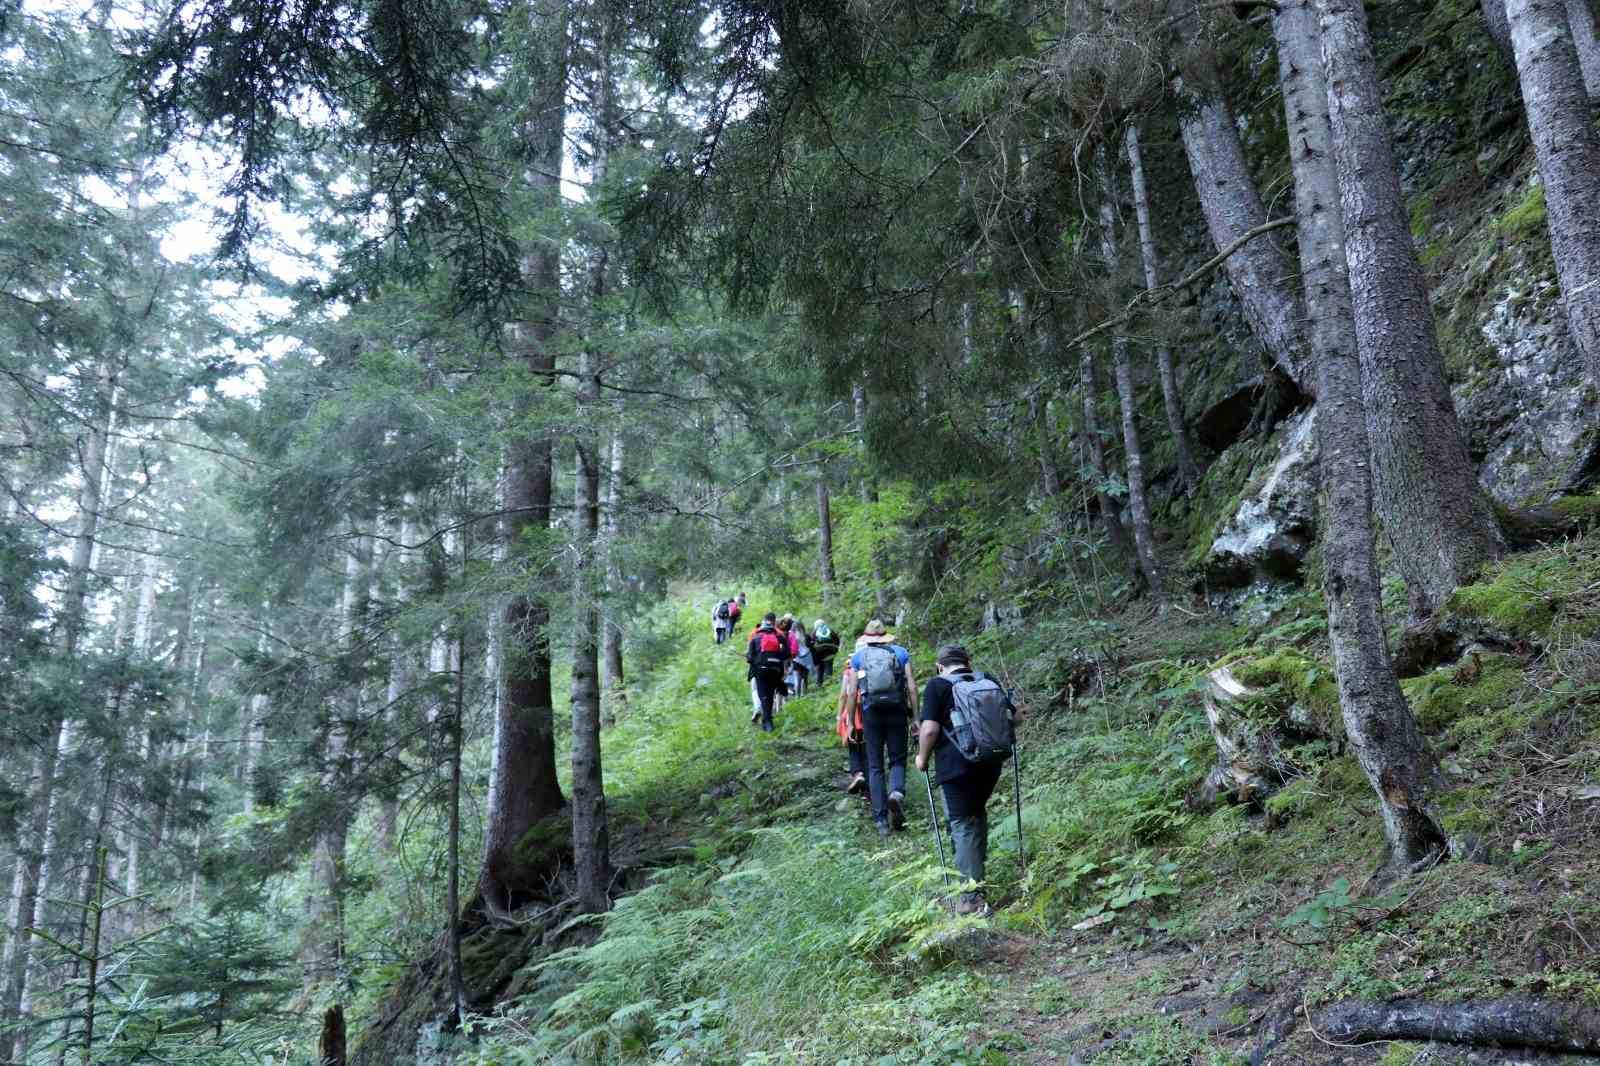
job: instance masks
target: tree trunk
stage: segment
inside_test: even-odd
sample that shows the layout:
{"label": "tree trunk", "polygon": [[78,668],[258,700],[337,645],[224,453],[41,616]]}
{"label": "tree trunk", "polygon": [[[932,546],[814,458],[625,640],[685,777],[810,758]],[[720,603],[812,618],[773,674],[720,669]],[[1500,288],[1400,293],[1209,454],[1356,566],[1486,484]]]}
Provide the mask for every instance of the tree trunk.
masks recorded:
{"label": "tree trunk", "polygon": [[1338,170],[1332,153],[1327,90],[1319,55],[1317,16],[1309,0],[1281,0],[1272,21],[1295,178],[1295,200],[1308,331],[1318,376],[1320,468],[1325,497],[1324,589],[1340,704],[1348,738],[1375,792],[1383,818],[1387,848],[1384,870],[1400,873],[1437,855],[1444,841],[1425,808],[1435,767],[1398,685],[1386,644],[1376,557],[1366,417],[1362,400],[1362,375],[1349,282]]}
{"label": "tree trunk", "polygon": [[[307,993],[337,977],[343,955],[343,875],[349,820],[344,795],[349,728],[342,696],[337,694],[325,705],[319,783],[327,808],[319,819],[312,841],[310,883],[305,903],[306,921],[300,952],[304,989]],[[345,576],[339,603],[340,645],[347,654],[353,651],[357,636],[357,613],[367,566],[362,538],[358,538],[345,557]]]}
{"label": "tree trunk", "polygon": [[[600,695],[598,675],[599,612],[596,605],[595,565],[598,546],[598,446],[593,436],[578,437],[575,485],[575,538],[573,658],[571,688],[572,739],[571,744],[571,795],[574,859],[580,908],[595,914],[609,909],[610,868],[607,814],[603,787],[600,740]],[[580,373],[580,410],[597,399],[590,354],[583,355]]]}
{"label": "tree trunk", "polygon": [[1084,346],[1080,355],[1079,372],[1082,401],[1083,435],[1086,442],[1090,469],[1097,482],[1094,491],[1101,524],[1116,551],[1125,558],[1133,560],[1134,575],[1142,576],[1135,548],[1121,519],[1121,505],[1106,488],[1109,477],[1099,423],[1097,398],[1098,386],[1092,347]]}
{"label": "tree trunk", "polygon": [[830,500],[825,468],[819,468],[815,488],[818,525],[819,578],[823,603],[832,606],[835,601],[835,575],[833,559],[831,514]]}
{"label": "tree trunk", "polygon": [[[1196,53],[1193,66],[1205,63],[1187,82],[1179,78],[1173,83],[1180,100],[1180,131],[1195,186],[1214,246],[1220,250],[1269,219],[1246,160],[1235,117],[1220,88],[1217,73],[1200,51]],[[1292,260],[1274,234],[1270,234],[1247,242],[1226,260],[1223,267],[1242,306],[1247,323],[1271,360],[1306,396],[1316,396],[1316,376],[1309,362],[1303,331],[1303,306],[1293,287]]]}
{"label": "tree trunk", "polygon": [[[1192,493],[1199,481],[1199,472],[1195,462],[1182,408],[1173,355],[1170,346],[1161,343],[1156,350],[1160,382],[1166,415],[1175,450],[1178,481],[1185,495]],[[1140,240],[1141,256],[1147,289],[1156,289],[1160,284],[1159,263],[1145,178],[1137,124],[1128,123],[1126,149],[1129,160],[1135,209]]]}
{"label": "tree trunk", "polygon": [[1597,22],[1593,0],[1565,0],[1571,37],[1575,47],[1587,96],[1592,100],[1600,100],[1600,26]]}
{"label": "tree trunk", "polygon": [[[42,926],[42,904],[48,894],[48,879],[55,826],[58,786],[57,771],[61,754],[71,743],[70,724],[55,714],[42,735],[28,788],[31,813],[27,836],[20,838],[13,888],[14,916],[3,959],[4,999],[0,1004],[6,1020],[20,1019],[30,1004],[29,990],[32,936],[28,930]],[[76,656],[86,625],[86,599],[97,535],[116,395],[116,371],[109,361],[96,367],[96,397],[99,405],[83,453],[78,508],[78,529],[72,545],[61,619],[60,643],[65,661]],[[10,1062],[17,1054],[19,1033],[13,1030],[0,1032],[0,1062]]]}
{"label": "tree trunk", "polygon": [[[548,857],[517,850],[529,828],[565,806],[556,773],[548,607],[537,593],[521,590],[506,606],[503,651],[504,695],[496,725],[495,802],[486,813],[485,857],[479,887],[488,906],[507,909],[542,892]],[[526,179],[539,195],[540,206],[553,215],[561,204],[560,181],[564,150],[568,29],[565,5],[557,2],[548,9],[547,58],[527,134],[533,166]],[[552,453],[549,438],[541,429],[514,441],[509,448],[504,504],[507,539],[516,550],[527,532],[549,528],[552,497]],[[516,331],[533,379],[554,369],[558,337],[561,282],[559,240],[552,235],[533,244],[524,261],[524,272],[535,314]],[[518,400],[519,414],[526,420],[537,404],[526,392]]]}
{"label": "tree trunk", "polygon": [[1515,54],[1504,0],[1481,0],[1480,7],[1487,32],[1509,66],[1515,67]]}
{"label": "tree trunk", "polygon": [[1321,53],[1326,72],[1334,150],[1346,227],[1345,244],[1360,357],[1367,424],[1374,465],[1376,509],[1408,587],[1414,617],[1430,617],[1455,587],[1465,583],[1505,549],[1494,512],[1475,475],[1447,383],[1424,278],[1416,256],[1361,0],[1324,0],[1321,18]]}
{"label": "tree trunk", "polygon": [[624,586],[618,548],[624,472],[624,441],[620,425],[612,434],[604,520],[606,581],[603,642],[604,692],[607,707],[606,724],[613,724],[626,707],[627,695],[624,670],[623,643],[624,634],[615,600]]}
{"label": "tree trunk", "polygon": [[[1144,474],[1142,445],[1135,417],[1135,395],[1131,356],[1126,337],[1119,331],[1114,333],[1112,342],[1114,373],[1121,417],[1121,429],[1124,446],[1129,510],[1132,521],[1134,543],[1140,570],[1151,593],[1158,598],[1163,595],[1162,577],[1156,553]],[[1109,200],[1102,200],[1099,210],[1101,248],[1110,274],[1114,277],[1118,272],[1118,253],[1114,228],[1114,214]],[[1106,196],[1110,196],[1110,172],[1103,155],[1100,161]]]}
{"label": "tree trunk", "polygon": [[[465,1021],[467,1008],[462,965],[460,882],[460,853],[462,765],[462,741],[464,728],[466,655],[464,630],[458,630],[455,646],[455,659],[453,712],[450,717],[450,780],[447,855],[447,923],[449,979],[457,1026]],[[465,579],[468,559],[467,538],[463,537],[461,575]]]}
{"label": "tree trunk", "polygon": [[[852,396],[855,419],[858,429],[858,440],[862,461],[858,468],[862,501],[869,506],[877,503],[878,495],[872,485],[868,466],[866,462],[867,448],[866,430],[867,402],[864,385],[858,383],[853,387]],[[875,616],[887,624],[889,611],[888,594],[877,543],[869,545],[870,569],[873,592]]]}
{"label": "tree trunk", "polygon": [[[600,613],[598,607],[601,567],[599,531],[600,503],[600,436],[592,426],[599,415],[599,358],[594,338],[581,349],[578,374],[578,422],[589,428],[576,437],[574,611],[573,656],[571,687],[571,802],[575,872],[580,909],[591,914],[608,911],[611,876],[607,811],[602,776],[601,733],[601,699],[599,677]],[[598,187],[604,184],[612,135],[613,87],[609,70],[610,18],[602,14],[597,83],[598,106],[592,146],[592,179]],[[591,313],[598,316],[606,291],[607,247],[602,241],[591,251],[590,288]]]}
{"label": "tree trunk", "polygon": [[1592,381],[1600,385],[1600,226],[1600,136],[1596,135],[1591,107],[1580,76],[1578,58],[1560,0],[1506,0],[1523,99],[1543,185],[1551,247],[1563,296],[1569,333],[1586,364]]}
{"label": "tree trunk", "polygon": [[[410,646],[397,632],[391,634],[389,674],[385,694],[384,718],[393,729],[403,717],[401,706],[414,685],[415,664]],[[397,569],[394,608],[402,612],[410,599],[409,585],[411,552],[406,546],[414,542],[416,535],[414,515],[415,499],[414,494],[406,493],[403,502],[403,512],[395,535],[399,544],[386,554],[385,566]],[[399,796],[397,790],[384,792],[379,798],[374,833],[378,850],[386,856],[393,853],[399,816]]]}

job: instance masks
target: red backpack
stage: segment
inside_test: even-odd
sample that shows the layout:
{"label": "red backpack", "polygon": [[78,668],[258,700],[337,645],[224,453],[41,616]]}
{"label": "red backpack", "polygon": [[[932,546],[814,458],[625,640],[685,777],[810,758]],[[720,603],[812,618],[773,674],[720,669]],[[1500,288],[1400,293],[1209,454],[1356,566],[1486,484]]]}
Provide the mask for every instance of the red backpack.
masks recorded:
{"label": "red backpack", "polygon": [[774,630],[760,630],[757,635],[757,643],[754,667],[758,672],[781,673],[785,661],[788,657],[788,642],[784,635]]}

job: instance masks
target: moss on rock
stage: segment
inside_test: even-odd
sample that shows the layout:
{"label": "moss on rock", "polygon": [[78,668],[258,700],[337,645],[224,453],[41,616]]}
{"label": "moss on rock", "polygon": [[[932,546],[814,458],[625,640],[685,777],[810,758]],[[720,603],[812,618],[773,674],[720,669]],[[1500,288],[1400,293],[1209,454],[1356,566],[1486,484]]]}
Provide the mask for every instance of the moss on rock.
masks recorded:
{"label": "moss on rock", "polygon": [[1467,716],[1501,710],[1512,702],[1524,683],[1520,665],[1505,656],[1472,654],[1459,663],[1402,682],[1402,688],[1425,732],[1438,733]]}

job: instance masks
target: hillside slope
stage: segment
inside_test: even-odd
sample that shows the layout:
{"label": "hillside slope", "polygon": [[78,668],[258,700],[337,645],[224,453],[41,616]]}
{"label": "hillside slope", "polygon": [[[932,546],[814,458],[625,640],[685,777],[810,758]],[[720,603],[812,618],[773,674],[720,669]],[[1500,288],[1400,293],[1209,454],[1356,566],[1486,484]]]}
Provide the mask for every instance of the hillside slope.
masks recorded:
{"label": "hillside slope", "polygon": [[[711,645],[696,597],[680,601],[674,624],[679,644],[654,673],[636,714],[608,736],[608,784],[632,891],[604,921],[598,938],[539,913],[522,916],[538,934],[479,933],[470,939],[474,987],[496,999],[496,1014],[474,1022],[472,1042],[441,1037],[463,1061],[950,1063],[1499,1062],[1545,1061],[1536,1050],[1342,1040],[1323,1035],[1329,1005],[1345,1001],[1589,1003],[1598,995],[1600,805],[1600,678],[1587,673],[1593,615],[1583,593],[1600,562],[1600,542],[1589,540],[1518,557],[1452,602],[1459,625],[1499,629],[1504,638],[1406,684],[1454,783],[1448,825],[1473,848],[1387,894],[1363,892],[1381,841],[1366,782],[1335,736],[1287,751],[1287,783],[1263,803],[1194,810],[1192,790],[1216,759],[1199,692],[1204,673],[1221,659],[1262,687],[1261,712],[1294,705],[1316,713],[1329,698],[1314,601],[1304,596],[1257,626],[1134,611],[1072,632],[1067,616],[977,636],[974,651],[1024,684],[1029,711],[1022,748],[1028,867],[1019,864],[1007,790],[994,798],[993,920],[955,919],[946,911],[921,782],[913,772],[910,831],[881,845],[859,800],[847,798],[828,696],[792,701],[770,737],[750,730],[739,649]],[[431,1061],[425,1050],[369,1032],[357,1062]]]}

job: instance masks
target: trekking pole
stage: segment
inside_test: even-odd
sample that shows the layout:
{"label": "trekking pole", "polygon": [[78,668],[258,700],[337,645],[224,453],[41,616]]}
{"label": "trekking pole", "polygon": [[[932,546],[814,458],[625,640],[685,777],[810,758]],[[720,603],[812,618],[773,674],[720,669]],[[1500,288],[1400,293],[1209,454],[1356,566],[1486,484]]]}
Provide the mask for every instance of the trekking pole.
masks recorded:
{"label": "trekking pole", "polygon": [[1020,759],[1015,741],[1013,741],[1012,748],[1014,787],[1018,840],[1018,854],[1022,877],[1026,877],[1026,864],[1022,820],[1022,810],[1020,786]]}
{"label": "trekking pole", "polygon": [[931,820],[936,839],[936,843],[945,886],[949,885],[948,869],[942,842],[942,835],[939,824],[931,782],[931,776],[924,770],[925,783],[927,788]]}

